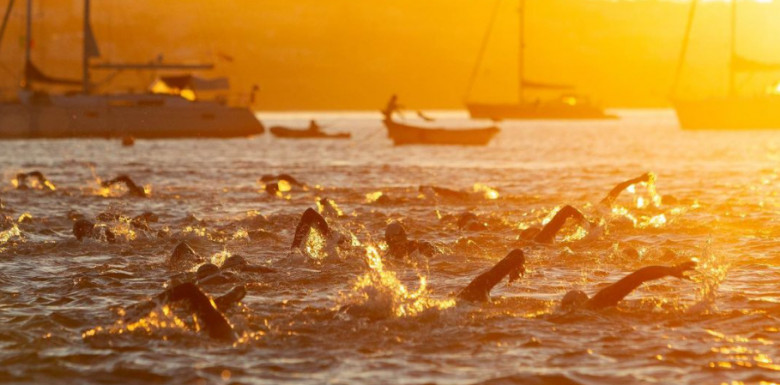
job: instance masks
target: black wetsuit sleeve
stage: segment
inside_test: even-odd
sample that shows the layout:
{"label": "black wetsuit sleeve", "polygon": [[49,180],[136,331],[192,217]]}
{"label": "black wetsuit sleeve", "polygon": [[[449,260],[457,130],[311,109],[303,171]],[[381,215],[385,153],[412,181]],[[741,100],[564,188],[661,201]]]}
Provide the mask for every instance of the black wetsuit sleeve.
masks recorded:
{"label": "black wetsuit sleeve", "polygon": [[646,173],[638,177],[622,182],[618,184],[608,193],[606,197],[602,199],[601,203],[604,204],[611,205],[624,190],[628,188],[628,187],[637,183],[649,181],[651,177],[651,173]]}
{"label": "black wetsuit sleeve", "polygon": [[481,274],[471,281],[469,285],[458,294],[458,298],[469,301],[484,302],[490,300],[490,292],[494,286],[500,282],[505,277],[511,273],[516,272],[518,274],[524,270],[524,256],[522,253],[512,252],[505,257],[489,270]]}
{"label": "black wetsuit sleeve", "polygon": [[236,338],[231,326],[224,315],[218,310],[207,295],[196,285],[192,283],[184,283],[167,290],[164,294],[168,301],[188,301],[190,305],[198,316],[203,322],[208,332],[210,337],[218,339],[231,341]]}
{"label": "black wetsuit sleeve", "polygon": [[582,221],[584,218],[583,214],[569,204],[558,211],[555,215],[534,238],[534,241],[542,243],[552,243],[557,233],[563,226],[568,218],[574,218]]}
{"label": "black wetsuit sleeve", "polygon": [[601,290],[586,302],[585,306],[592,309],[597,309],[614,306],[639,286],[645,282],[659,279],[667,276],[673,274],[673,268],[666,266],[651,266],[642,268]]}
{"label": "black wetsuit sleeve", "polygon": [[303,214],[297,226],[291,247],[293,249],[300,247],[304,241],[310,229],[314,228],[326,237],[330,236],[330,230],[326,221],[319,213],[309,207]]}

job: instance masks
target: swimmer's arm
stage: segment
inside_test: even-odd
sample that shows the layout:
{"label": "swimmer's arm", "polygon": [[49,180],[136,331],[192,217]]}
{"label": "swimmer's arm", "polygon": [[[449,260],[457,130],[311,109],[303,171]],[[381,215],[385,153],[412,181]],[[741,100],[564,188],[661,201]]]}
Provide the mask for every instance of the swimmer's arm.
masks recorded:
{"label": "swimmer's arm", "polygon": [[542,243],[552,243],[556,235],[566,222],[567,219],[571,217],[581,221],[585,219],[584,215],[572,206],[568,205],[558,211],[551,221],[546,224],[542,230],[534,237],[534,241]]}
{"label": "swimmer's arm", "polygon": [[519,279],[525,272],[524,263],[524,257],[522,253],[517,254],[513,251],[505,257],[489,270],[479,275],[465,288],[458,294],[458,298],[470,301],[481,302],[489,301],[492,288],[500,282],[504,277],[509,276],[509,282]]}
{"label": "swimmer's arm", "polygon": [[686,262],[681,264],[673,266],[651,266],[642,268],[632,273],[613,284],[603,289],[586,302],[586,307],[593,309],[597,309],[614,306],[634,290],[642,284],[646,282],[663,278],[667,276],[673,276],[679,278],[688,278],[682,273],[695,268],[695,262]]}
{"label": "swimmer's arm", "polygon": [[642,182],[649,182],[653,177],[653,173],[648,172],[643,174],[638,177],[622,182],[618,184],[608,193],[606,197],[602,199],[601,203],[604,204],[611,205],[618,196],[626,189],[630,186]]}
{"label": "swimmer's arm", "polygon": [[188,301],[197,314],[203,321],[210,337],[218,339],[231,341],[235,339],[235,335],[230,324],[222,313],[216,309],[214,304],[211,300],[199,287],[192,283],[184,283],[167,290],[163,295],[168,301],[179,301],[184,300]]}

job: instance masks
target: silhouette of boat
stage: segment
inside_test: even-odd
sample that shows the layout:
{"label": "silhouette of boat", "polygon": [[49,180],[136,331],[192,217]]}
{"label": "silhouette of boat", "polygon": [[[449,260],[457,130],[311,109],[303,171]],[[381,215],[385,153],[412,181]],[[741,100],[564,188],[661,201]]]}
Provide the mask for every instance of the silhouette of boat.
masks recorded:
{"label": "silhouette of boat", "polygon": [[[26,50],[23,83],[16,100],[0,103],[0,138],[41,138],[108,137],[161,138],[192,137],[235,137],[262,134],[263,127],[248,108],[234,107],[215,101],[188,100],[178,94],[133,93],[97,94],[90,79],[91,70],[142,70],[185,71],[213,69],[211,64],[172,64],[160,62],[132,64],[91,63],[91,59],[101,57],[90,23],[90,0],[84,0],[82,63],[82,80],[63,79],[48,76],[31,61],[30,54],[32,30],[32,0],[28,0],[26,22]],[[210,89],[227,85],[227,79],[205,80],[186,75],[168,79],[172,81],[184,79]],[[57,95],[48,93],[41,87],[46,85],[80,87],[80,91]],[[0,33],[0,42],[13,4],[12,0],[7,8]]]}
{"label": "silhouette of boat", "polygon": [[726,96],[700,99],[684,99],[677,96],[678,87],[682,70],[685,62],[690,35],[698,1],[692,1],[671,93],[672,103],[675,109],[680,126],[684,129],[776,129],[780,128],[780,85],[771,86],[767,92],[756,95],[740,95],[736,87],[736,79],[739,74],[744,73],[751,77],[755,72],[780,71],[780,63],[765,63],[740,56],[737,52],[736,18],[737,0],[731,0],[731,31],[729,65],[729,77],[728,90]]}
{"label": "silhouette of boat", "polygon": [[351,139],[351,133],[346,132],[332,133],[328,133],[321,131],[317,125],[311,126],[307,129],[298,129],[281,126],[273,126],[269,128],[269,132],[274,136],[279,138],[300,139]]}
{"label": "silhouette of boat", "polygon": [[490,141],[500,130],[498,127],[494,126],[475,128],[463,128],[425,127],[417,126],[396,122],[393,118],[392,114],[398,110],[397,99],[394,94],[388,105],[382,112],[384,117],[383,122],[386,127],[388,133],[388,137],[393,140],[394,145],[411,145],[415,144],[434,145],[465,145],[482,146],[487,145]]}
{"label": "silhouette of boat", "polygon": [[[589,97],[574,92],[574,86],[530,81],[525,78],[524,68],[525,54],[525,38],[524,34],[525,16],[525,0],[519,0],[519,12],[520,16],[519,31],[518,77],[518,103],[488,103],[466,102],[466,106],[472,118],[485,118],[494,120],[513,119],[616,119],[616,115],[606,114],[603,109],[592,102]],[[497,2],[476,63],[471,75],[466,95],[470,94],[474,84],[495,19],[498,7]],[[527,100],[525,94],[527,89],[546,94],[553,93],[555,97],[537,98],[531,101]]]}

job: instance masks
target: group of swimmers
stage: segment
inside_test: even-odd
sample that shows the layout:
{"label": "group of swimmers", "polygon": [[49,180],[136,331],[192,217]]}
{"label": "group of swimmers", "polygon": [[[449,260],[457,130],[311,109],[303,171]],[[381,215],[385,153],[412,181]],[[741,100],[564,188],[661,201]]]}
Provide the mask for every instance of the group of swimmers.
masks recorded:
{"label": "group of swimmers", "polygon": [[[225,294],[213,299],[204,292],[200,285],[235,282],[234,272],[246,272],[269,273],[275,270],[264,266],[250,265],[243,256],[235,255],[228,257],[220,267],[207,262],[185,242],[180,242],[167,261],[173,269],[181,265],[200,265],[194,275],[177,277],[169,288],[146,303],[146,307],[171,302],[186,302],[202,322],[209,336],[223,340],[234,340],[236,336],[224,312],[242,300],[246,294],[246,288],[242,285],[236,286]],[[649,266],[641,268],[599,291],[591,297],[579,290],[572,290],[562,298],[561,307],[566,310],[581,308],[597,310],[615,305],[643,283],[669,276],[682,279],[687,277],[686,273],[696,268],[695,262],[688,261],[670,266]],[[514,249],[491,268],[475,277],[469,284],[457,293],[457,299],[470,302],[489,302],[491,290],[507,276],[510,283],[524,276],[526,259],[523,250]],[[311,207],[304,211],[299,220],[290,246],[291,250],[301,249],[312,232],[320,234],[326,243],[336,247],[347,244],[350,238],[341,234],[330,225],[324,216]],[[429,242],[422,240],[410,240],[403,225],[394,221],[387,225],[384,236],[387,245],[386,256],[393,258],[402,258],[414,254],[432,258],[437,248]],[[599,225],[589,222],[581,212],[572,206],[567,205],[557,211],[553,218],[542,227],[525,229],[520,236],[523,240],[546,244],[554,242],[556,236],[570,218],[592,229]],[[76,239],[94,238],[114,242],[116,237],[107,226],[99,226],[83,218],[74,218],[73,233]],[[610,208],[619,195],[630,186],[640,183],[652,183],[654,176],[651,172],[620,183],[614,187],[599,204]],[[103,188],[120,183],[126,185],[129,196],[146,197],[146,192],[126,175],[122,175],[102,183]],[[54,186],[41,172],[35,171],[17,174],[17,188],[27,188],[26,179],[31,178],[53,190]],[[420,186],[420,190],[451,199],[467,199],[464,192],[433,186]],[[283,181],[290,185],[302,187],[306,185],[287,174],[262,176],[261,180],[275,186],[271,191],[278,191],[278,183]],[[155,214],[148,212],[133,218],[130,223],[138,228],[149,229],[149,223],[158,221]],[[457,219],[459,228],[468,228],[478,222],[476,215],[466,212]],[[339,212],[328,199],[321,199],[318,203],[326,211]]]}

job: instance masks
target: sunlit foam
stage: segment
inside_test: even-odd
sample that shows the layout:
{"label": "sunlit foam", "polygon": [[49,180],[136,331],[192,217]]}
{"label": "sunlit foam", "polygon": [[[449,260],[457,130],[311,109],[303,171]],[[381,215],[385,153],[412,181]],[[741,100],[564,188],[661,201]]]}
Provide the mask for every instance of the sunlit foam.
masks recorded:
{"label": "sunlit foam", "polygon": [[381,191],[377,191],[375,192],[368,193],[365,195],[366,199],[366,203],[373,203],[377,201],[382,195],[383,197],[383,192]]}
{"label": "sunlit foam", "polygon": [[151,311],[146,315],[137,320],[126,323],[120,319],[110,326],[105,328],[100,326],[87,330],[82,333],[82,339],[88,339],[102,334],[117,335],[132,333],[136,334],[151,335],[163,330],[182,331],[192,331],[197,332],[201,329],[196,316],[192,314],[192,322],[187,322],[174,314],[169,305],[165,305]]}
{"label": "sunlit foam", "polygon": [[292,187],[290,183],[286,180],[280,180],[277,182],[278,190],[281,192],[288,192],[292,190]]}
{"label": "sunlit foam", "polygon": [[561,208],[560,206],[557,206],[547,214],[547,215],[542,221],[542,225],[545,225],[550,222]]}
{"label": "sunlit foam", "polygon": [[483,193],[484,197],[487,199],[494,200],[498,198],[499,197],[499,193],[494,189],[484,184],[480,183],[475,183],[473,187],[473,191],[475,192],[479,192]]}
{"label": "sunlit foam", "polygon": [[329,199],[325,199],[317,198],[316,203],[319,213],[326,216],[333,217],[340,217],[344,215],[343,211],[341,210],[335,202]]}
{"label": "sunlit foam", "polygon": [[360,314],[378,318],[391,316],[400,317],[407,317],[417,315],[429,309],[445,309],[455,305],[455,300],[438,300],[429,297],[427,286],[427,276],[418,275],[419,283],[417,290],[411,291],[399,280],[394,272],[386,270],[382,260],[376,248],[372,246],[367,246],[365,257],[369,271],[358,278],[350,291],[341,293],[340,301],[342,305],[360,309]]}
{"label": "sunlit foam", "polygon": [[30,220],[33,218],[31,214],[29,212],[25,212],[18,217],[17,223],[22,223],[26,221]]}
{"label": "sunlit foam", "polygon": [[212,255],[210,259],[212,264],[216,265],[217,266],[222,266],[225,260],[231,256],[233,254],[226,250],[223,250],[219,252]]}
{"label": "sunlit foam", "polygon": [[708,309],[714,306],[717,295],[717,291],[721,282],[726,278],[730,266],[721,255],[714,254],[710,240],[707,244],[702,252],[702,256],[693,260],[698,263],[696,270],[699,274],[693,275],[690,279],[698,283],[697,294],[698,303]]}
{"label": "sunlit foam", "polygon": [[308,235],[307,235],[303,250],[307,255],[316,260],[322,260],[327,257],[327,253],[325,252],[326,244],[326,240],[324,236],[317,230],[313,228],[310,228]]}

